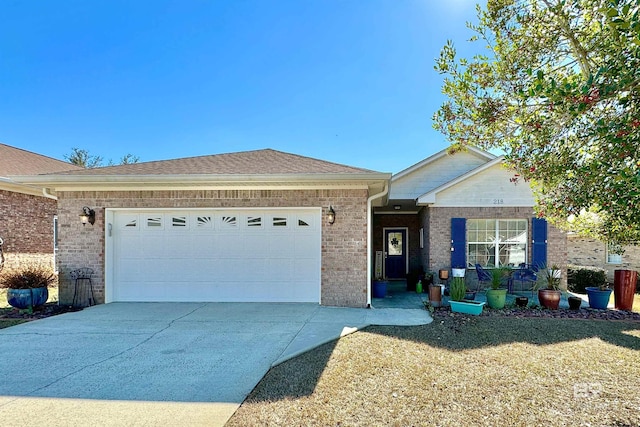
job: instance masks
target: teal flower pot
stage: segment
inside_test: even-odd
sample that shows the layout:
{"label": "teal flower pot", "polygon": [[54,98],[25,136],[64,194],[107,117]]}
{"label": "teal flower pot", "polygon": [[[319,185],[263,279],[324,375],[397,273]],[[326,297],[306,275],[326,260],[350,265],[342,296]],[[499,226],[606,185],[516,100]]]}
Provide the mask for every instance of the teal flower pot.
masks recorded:
{"label": "teal flower pot", "polygon": [[7,302],[13,307],[20,309],[27,309],[31,307],[38,307],[45,304],[48,298],[48,287],[40,287],[42,288],[24,289],[7,289]]}
{"label": "teal flower pot", "polygon": [[450,301],[450,305],[453,312],[457,312],[467,314],[476,315],[480,315],[483,307],[485,303],[484,302],[468,301]]}

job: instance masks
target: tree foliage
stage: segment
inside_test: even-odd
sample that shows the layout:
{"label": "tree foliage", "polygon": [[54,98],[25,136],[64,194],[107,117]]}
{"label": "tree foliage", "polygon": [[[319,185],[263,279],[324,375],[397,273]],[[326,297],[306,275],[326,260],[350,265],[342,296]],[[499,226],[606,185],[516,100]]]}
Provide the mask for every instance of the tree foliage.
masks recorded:
{"label": "tree foliage", "polygon": [[[65,159],[72,164],[86,168],[94,168],[104,166],[103,158],[100,156],[90,154],[88,150],[73,147],[71,154],[63,156]],[[131,154],[125,154],[120,160],[118,164],[123,165],[136,163],[139,161],[139,157]],[[110,159],[107,165],[112,166],[116,164]]]}
{"label": "tree foliage", "polygon": [[453,44],[449,42],[444,46],[435,68],[446,77],[441,91],[449,98],[434,116],[434,127],[444,133],[452,143],[452,152],[471,145],[504,151],[507,165],[514,170],[514,181],[522,179],[531,182],[536,195],[536,212],[557,225],[618,243],[640,242],[640,8],[638,0],[488,0],[485,9],[477,5],[478,24],[467,24],[475,33],[471,41],[486,45],[485,53],[469,58],[458,58]]}

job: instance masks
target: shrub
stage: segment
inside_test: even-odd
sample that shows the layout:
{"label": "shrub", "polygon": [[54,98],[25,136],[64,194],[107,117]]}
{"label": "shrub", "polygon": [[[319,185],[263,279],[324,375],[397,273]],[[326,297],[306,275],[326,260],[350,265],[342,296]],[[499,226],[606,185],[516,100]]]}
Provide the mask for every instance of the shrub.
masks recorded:
{"label": "shrub", "polygon": [[0,288],[17,289],[28,289],[52,286],[56,281],[56,276],[51,268],[40,264],[29,264],[18,269],[7,271],[0,274]]}
{"label": "shrub", "polygon": [[586,293],[586,287],[598,287],[606,283],[606,276],[605,271],[601,269],[580,267],[570,267],[568,270],[568,287],[569,291],[582,294]]}

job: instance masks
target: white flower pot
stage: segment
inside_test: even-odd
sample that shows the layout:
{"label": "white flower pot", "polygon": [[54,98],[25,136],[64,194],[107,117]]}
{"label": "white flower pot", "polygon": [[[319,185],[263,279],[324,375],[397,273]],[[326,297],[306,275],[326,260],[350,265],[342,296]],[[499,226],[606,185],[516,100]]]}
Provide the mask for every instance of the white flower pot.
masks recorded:
{"label": "white flower pot", "polygon": [[452,268],[452,276],[455,277],[465,277],[466,269],[462,268]]}

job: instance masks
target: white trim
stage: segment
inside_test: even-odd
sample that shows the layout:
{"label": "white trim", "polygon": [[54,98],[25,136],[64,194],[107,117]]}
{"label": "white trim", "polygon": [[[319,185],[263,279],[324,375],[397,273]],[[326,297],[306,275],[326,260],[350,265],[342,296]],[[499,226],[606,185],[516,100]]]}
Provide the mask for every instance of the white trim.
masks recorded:
{"label": "white trim", "polygon": [[104,234],[105,248],[105,263],[104,267],[105,275],[105,303],[109,303],[113,301],[113,278],[114,258],[113,235],[109,231],[113,226],[115,214],[116,209],[106,208],[105,211],[105,227]]}
{"label": "white trim", "polygon": [[180,211],[187,211],[191,212],[198,211],[250,211],[254,210],[267,211],[298,210],[304,209],[305,210],[320,210],[322,214],[322,207],[312,206],[297,206],[275,207],[240,207],[233,206],[229,207],[163,207],[141,208],[129,208],[125,207],[119,208],[105,208],[106,211],[112,211],[116,212],[120,211],[135,212],[157,212]]}
{"label": "white trim", "polygon": [[387,254],[385,250],[387,242],[385,238],[387,230],[404,230],[405,234],[405,276],[409,270],[409,227],[383,227],[383,235],[382,239],[383,245],[383,276],[386,280],[387,277],[386,272],[386,264]]}
{"label": "white trim", "polygon": [[151,191],[215,191],[219,190],[223,191],[228,190],[232,191],[237,190],[315,190],[319,189],[328,190],[368,190],[370,187],[366,184],[325,184],[321,183],[304,185],[285,185],[250,183],[242,185],[204,185],[159,185],[140,183],[141,184],[123,185],[116,185],[112,186],[99,184],[90,186],[86,185],[64,185],[55,187],[56,191]]}
{"label": "white trim", "polygon": [[59,271],[58,266],[58,252],[59,252],[57,243],[59,239],[58,238],[58,229],[59,231],[58,222],[58,216],[54,214],[53,219],[53,268],[55,273],[58,274]]}
{"label": "white trim", "polygon": [[36,187],[22,184],[17,182],[10,178],[0,176],[0,190],[29,195],[43,197],[43,191],[40,187]]}
{"label": "white trim", "polygon": [[26,176],[15,177],[14,182],[22,184],[52,184],[52,186],[59,184],[81,185],[86,184],[122,184],[126,185],[149,184],[174,184],[178,183],[191,184],[209,184],[213,185],[237,183],[283,183],[346,182],[381,181],[391,179],[391,174],[378,172],[364,173],[327,173],[305,174],[221,174],[192,174],[176,175],[172,174],[162,175],[105,175],[96,173],[90,175],[80,174],[57,174]]}
{"label": "white trim", "polygon": [[383,190],[380,192],[371,196],[367,200],[367,246],[366,250],[367,262],[366,286],[367,292],[367,307],[371,307],[371,299],[372,297],[371,292],[373,269],[374,271],[373,258],[373,221],[372,206],[374,200],[385,197],[388,193],[390,184],[389,181],[385,181]]}

